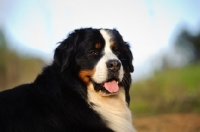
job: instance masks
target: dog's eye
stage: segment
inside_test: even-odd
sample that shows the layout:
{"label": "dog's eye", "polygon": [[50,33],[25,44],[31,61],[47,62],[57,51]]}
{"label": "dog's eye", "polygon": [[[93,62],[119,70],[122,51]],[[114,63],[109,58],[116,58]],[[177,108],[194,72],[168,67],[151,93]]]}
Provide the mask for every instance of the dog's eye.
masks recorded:
{"label": "dog's eye", "polygon": [[120,53],[121,52],[117,49],[115,49],[114,53],[116,54],[114,55],[119,55]]}
{"label": "dog's eye", "polygon": [[89,50],[88,55],[98,55],[98,52],[96,51],[90,51]]}

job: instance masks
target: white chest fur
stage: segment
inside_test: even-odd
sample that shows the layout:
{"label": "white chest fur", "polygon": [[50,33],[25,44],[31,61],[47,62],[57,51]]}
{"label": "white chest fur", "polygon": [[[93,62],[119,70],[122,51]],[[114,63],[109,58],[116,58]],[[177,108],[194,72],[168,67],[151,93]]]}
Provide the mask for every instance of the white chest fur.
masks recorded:
{"label": "white chest fur", "polygon": [[103,119],[107,121],[107,126],[116,132],[136,132],[132,125],[132,118],[131,113],[129,109],[126,104],[125,97],[124,89],[122,88],[120,88],[119,92],[117,95],[113,96],[109,96],[103,97],[101,96],[89,86],[91,88],[88,88],[88,102],[91,102],[95,104],[95,105],[91,107],[101,115]]}

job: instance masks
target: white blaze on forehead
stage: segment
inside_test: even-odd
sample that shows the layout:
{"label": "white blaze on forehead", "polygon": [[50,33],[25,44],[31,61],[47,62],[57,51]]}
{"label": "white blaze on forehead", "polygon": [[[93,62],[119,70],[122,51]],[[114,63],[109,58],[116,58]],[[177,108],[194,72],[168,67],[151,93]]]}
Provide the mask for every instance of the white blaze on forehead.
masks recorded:
{"label": "white blaze on forehead", "polygon": [[[96,69],[94,74],[92,78],[95,82],[100,84],[101,83],[105,82],[107,79],[108,74],[108,70],[106,64],[107,61],[115,59],[120,61],[114,53],[113,53],[111,49],[111,45],[112,41],[111,40],[111,35],[105,30],[100,30],[100,32],[105,41],[105,46],[102,52],[103,52],[104,55],[102,57],[97,64],[95,68]],[[119,71],[119,77],[120,81],[122,81],[123,75],[123,68],[122,65]]]}
{"label": "white blaze on forehead", "polygon": [[105,46],[104,50],[105,54],[107,60],[116,59],[118,59],[116,55],[112,52],[111,47],[111,37],[109,33],[105,30],[100,30],[100,32],[102,35],[105,41]]}

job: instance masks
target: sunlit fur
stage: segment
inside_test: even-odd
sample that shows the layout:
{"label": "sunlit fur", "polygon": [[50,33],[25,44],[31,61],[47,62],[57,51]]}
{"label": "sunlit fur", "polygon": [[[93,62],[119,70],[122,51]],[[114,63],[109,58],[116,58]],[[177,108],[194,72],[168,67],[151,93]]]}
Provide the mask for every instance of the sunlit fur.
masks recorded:
{"label": "sunlit fur", "polygon": [[125,100],[125,96],[124,89],[122,88],[120,88],[120,90],[117,95],[111,96],[112,97],[106,96],[101,96],[93,90],[93,86],[91,85],[89,85],[88,90],[88,98],[90,102],[91,100],[94,105],[93,104],[93,109],[99,113],[100,113],[104,120],[106,120],[109,127],[116,132],[133,132],[135,131],[132,125],[132,119],[131,112],[128,108],[127,105],[128,105]]}

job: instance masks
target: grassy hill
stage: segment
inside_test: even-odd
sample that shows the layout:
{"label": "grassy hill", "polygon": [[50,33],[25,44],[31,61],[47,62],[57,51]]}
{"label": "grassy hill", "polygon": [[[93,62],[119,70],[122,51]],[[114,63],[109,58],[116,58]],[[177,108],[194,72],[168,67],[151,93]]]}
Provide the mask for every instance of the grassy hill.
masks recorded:
{"label": "grassy hill", "polygon": [[131,102],[130,107],[134,115],[148,115],[162,113],[167,113],[190,112],[196,112],[200,113],[200,64],[193,64],[180,68],[164,69],[166,70],[160,71],[155,73],[154,76],[146,80],[143,80],[132,84],[130,95],[131,95]]}

